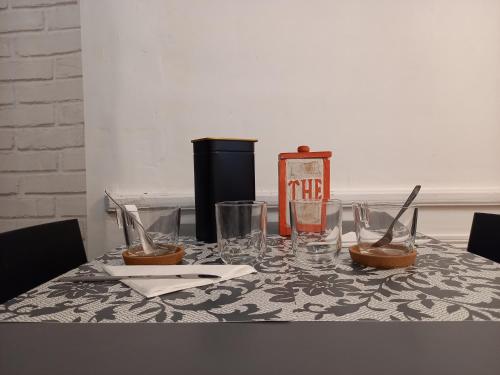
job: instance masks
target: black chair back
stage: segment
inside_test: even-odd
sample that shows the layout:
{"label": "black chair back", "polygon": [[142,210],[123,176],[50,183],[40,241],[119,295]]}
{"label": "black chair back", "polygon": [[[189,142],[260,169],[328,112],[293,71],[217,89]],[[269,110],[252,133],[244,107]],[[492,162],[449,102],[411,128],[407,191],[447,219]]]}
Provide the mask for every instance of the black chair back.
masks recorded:
{"label": "black chair back", "polygon": [[82,264],[87,261],[80,230],[77,219],[68,220],[39,225],[7,232],[0,234],[0,303],[4,303],[14,297],[25,292]]}
{"label": "black chair back", "polygon": [[479,255],[494,261],[500,263],[500,215],[484,213],[474,213],[472,225],[468,245],[468,251],[475,254]]}

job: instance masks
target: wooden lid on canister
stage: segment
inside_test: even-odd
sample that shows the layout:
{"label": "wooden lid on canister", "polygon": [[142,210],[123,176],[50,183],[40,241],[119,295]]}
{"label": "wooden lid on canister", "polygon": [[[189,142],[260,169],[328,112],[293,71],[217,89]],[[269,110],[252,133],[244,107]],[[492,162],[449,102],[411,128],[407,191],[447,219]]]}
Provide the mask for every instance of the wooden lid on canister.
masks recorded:
{"label": "wooden lid on canister", "polygon": [[297,152],[279,153],[279,160],[288,159],[298,159],[319,158],[328,158],[332,157],[332,151],[325,151],[311,152],[309,146],[305,145],[301,145],[297,147]]}

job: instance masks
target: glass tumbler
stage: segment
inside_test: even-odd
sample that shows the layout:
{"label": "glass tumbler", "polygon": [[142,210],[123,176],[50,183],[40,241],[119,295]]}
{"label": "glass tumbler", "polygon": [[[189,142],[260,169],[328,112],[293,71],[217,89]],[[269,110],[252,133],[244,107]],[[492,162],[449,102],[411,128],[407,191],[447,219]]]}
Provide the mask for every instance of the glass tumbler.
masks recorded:
{"label": "glass tumbler", "polygon": [[[366,253],[392,255],[403,255],[411,251],[415,248],[415,240],[418,211],[417,207],[410,205],[402,215],[395,222],[394,220],[403,206],[397,204],[383,203],[354,202],[353,207],[354,222],[357,240],[360,251]],[[382,246],[372,247],[375,243],[384,237],[389,230],[392,235],[392,239]]]}
{"label": "glass tumbler", "polygon": [[300,262],[315,265],[327,265],[335,262],[341,249],[342,223],[342,203],[340,200],[332,199],[330,200],[294,200],[290,201],[290,218],[292,230],[291,236],[292,242],[292,248],[297,260]]}
{"label": "glass tumbler", "polygon": [[172,251],[173,246],[178,243],[181,213],[179,207],[169,207],[167,208],[139,208],[138,211],[140,221],[144,229],[156,245],[157,251],[152,254],[145,254],[140,243],[140,231],[137,224],[132,220],[124,218],[124,234],[128,249],[133,254],[138,256],[145,255],[161,255]]}
{"label": "glass tumbler", "polygon": [[259,262],[265,253],[266,247],[267,213],[267,206],[265,202],[251,201],[227,201],[215,203],[216,216],[217,240],[221,258],[226,264],[242,264],[253,265]]}

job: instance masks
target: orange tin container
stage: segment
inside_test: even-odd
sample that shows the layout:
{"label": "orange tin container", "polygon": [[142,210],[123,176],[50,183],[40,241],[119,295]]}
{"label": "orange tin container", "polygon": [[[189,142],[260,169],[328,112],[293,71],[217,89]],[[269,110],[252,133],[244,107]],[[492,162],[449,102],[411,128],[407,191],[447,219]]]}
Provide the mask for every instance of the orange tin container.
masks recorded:
{"label": "orange tin container", "polygon": [[311,152],[309,146],[299,146],[296,153],[280,153],[278,169],[279,175],[279,233],[283,236],[289,236],[291,233],[289,207],[289,201],[295,199],[313,200],[330,198],[330,159],[332,156],[332,151]]}

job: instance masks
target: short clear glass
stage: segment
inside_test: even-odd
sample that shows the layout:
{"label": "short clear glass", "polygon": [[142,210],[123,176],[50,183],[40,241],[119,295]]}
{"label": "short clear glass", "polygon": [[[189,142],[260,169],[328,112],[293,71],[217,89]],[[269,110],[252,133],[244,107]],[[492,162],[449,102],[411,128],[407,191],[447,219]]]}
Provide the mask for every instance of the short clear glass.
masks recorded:
{"label": "short clear glass", "polygon": [[333,199],[331,200],[294,200],[290,201],[290,219],[292,230],[291,236],[292,242],[292,248],[297,260],[303,263],[315,265],[329,265],[335,262],[338,256],[342,246],[341,242],[342,232],[342,201]]}
{"label": "short clear glass", "polygon": [[226,264],[241,264],[254,265],[262,259],[266,249],[267,215],[267,206],[265,202],[251,201],[227,201],[215,203],[216,216],[217,240],[221,258]]}
{"label": "short clear glass", "polygon": [[372,245],[384,237],[388,231],[395,218],[398,214],[402,206],[397,204],[383,203],[353,202],[353,210],[354,222],[358,245],[361,252],[379,254],[382,252],[388,255],[403,255],[411,251],[415,248],[415,240],[418,210],[415,206],[411,205],[406,210],[393,225],[392,234],[392,240],[387,244],[383,246],[374,248]]}
{"label": "short clear glass", "polygon": [[179,207],[169,207],[167,208],[139,208],[138,211],[142,225],[157,247],[157,251],[153,254],[145,254],[140,243],[139,231],[136,223],[132,220],[125,220],[125,228],[124,233],[126,242],[128,245],[128,250],[135,255],[139,256],[144,255],[161,255],[172,251],[172,245],[176,245],[178,242],[180,223],[181,212]]}

